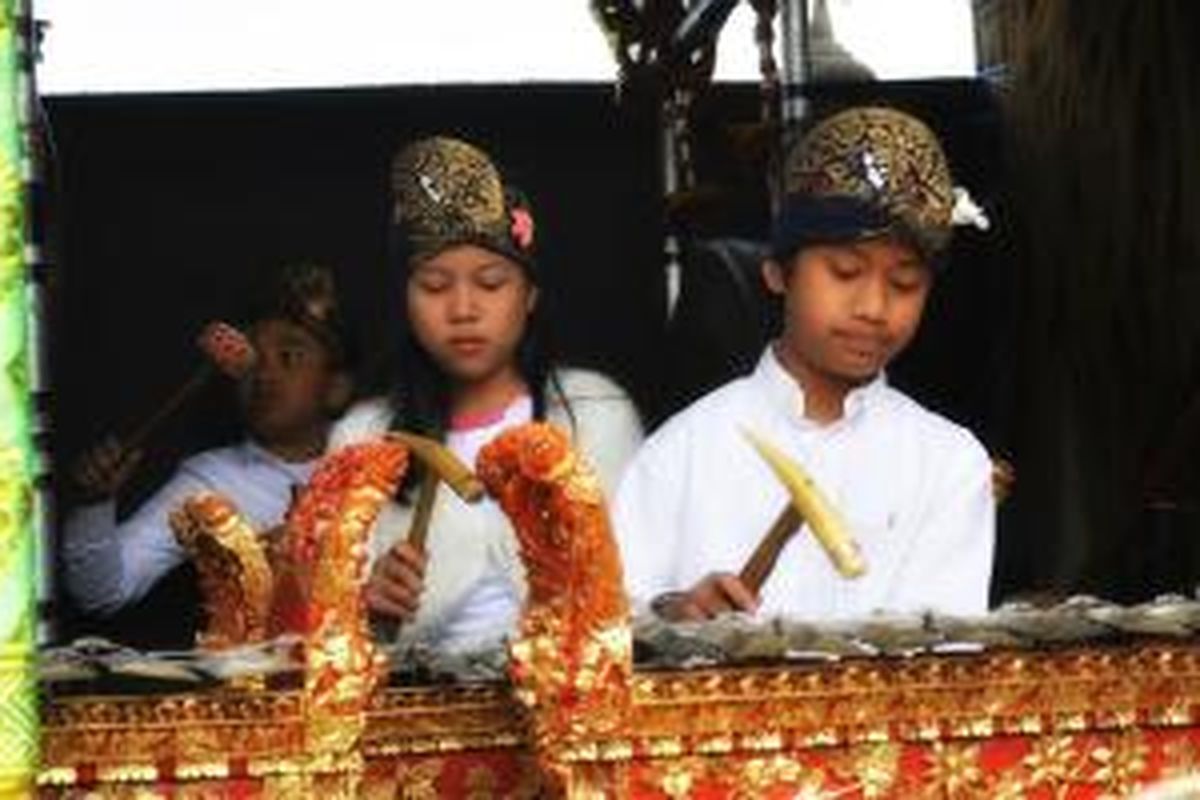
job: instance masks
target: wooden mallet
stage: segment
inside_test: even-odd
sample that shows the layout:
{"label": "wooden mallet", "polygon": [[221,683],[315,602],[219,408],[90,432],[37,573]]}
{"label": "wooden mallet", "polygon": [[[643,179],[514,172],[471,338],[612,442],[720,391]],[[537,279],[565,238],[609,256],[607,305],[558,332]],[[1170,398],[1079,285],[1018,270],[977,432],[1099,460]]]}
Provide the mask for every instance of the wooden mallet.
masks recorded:
{"label": "wooden mallet", "polygon": [[464,502],[477,503],[484,495],[485,491],[483,484],[469,467],[464,464],[443,444],[433,439],[404,431],[398,431],[387,434],[407,445],[411,455],[421,461],[426,470],[421,483],[407,540],[419,551],[424,551],[437,490],[441,483],[446,483]]}
{"label": "wooden mallet", "polygon": [[126,453],[138,449],[168,420],[216,374],[220,373],[235,380],[241,379],[253,369],[256,362],[256,353],[250,341],[241,331],[225,322],[216,321],[206,325],[196,341],[206,358],[191,376],[148,416],[139,423],[122,441]]}
{"label": "wooden mallet", "polygon": [[865,573],[866,565],[840,513],[824,496],[814,481],[800,465],[768,441],[747,430],[742,432],[787,490],[789,500],[739,573],[739,578],[746,587],[757,594],[773,570],[784,547],[805,521],[840,574],[847,578],[855,578]]}

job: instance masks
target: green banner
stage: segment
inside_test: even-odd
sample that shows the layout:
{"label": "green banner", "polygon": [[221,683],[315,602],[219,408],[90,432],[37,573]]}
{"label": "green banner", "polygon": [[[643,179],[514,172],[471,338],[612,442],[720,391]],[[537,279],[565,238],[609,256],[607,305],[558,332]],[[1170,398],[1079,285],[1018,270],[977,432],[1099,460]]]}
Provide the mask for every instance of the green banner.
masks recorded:
{"label": "green banner", "polygon": [[32,408],[30,380],[30,291],[25,259],[25,186],[22,174],[24,153],[21,123],[22,83],[19,72],[20,48],[16,0],[0,0],[0,797],[18,797],[31,791],[38,760],[38,729],[35,660],[36,533],[33,520],[34,480],[36,461],[31,435]]}

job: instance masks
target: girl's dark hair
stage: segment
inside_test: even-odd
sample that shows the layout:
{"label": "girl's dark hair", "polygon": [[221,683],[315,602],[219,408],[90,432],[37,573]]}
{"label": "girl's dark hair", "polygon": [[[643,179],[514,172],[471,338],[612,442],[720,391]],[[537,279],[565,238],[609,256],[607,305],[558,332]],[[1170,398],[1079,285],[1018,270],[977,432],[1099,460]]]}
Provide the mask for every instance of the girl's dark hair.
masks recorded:
{"label": "girl's dark hair", "polygon": [[[399,311],[393,318],[395,328],[392,332],[393,354],[388,369],[391,376],[387,391],[393,414],[390,429],[412,432],[445,442],[448,425],[451,387],[445,375],[414,335],[408,315],[406,296],[412,265],[411,251],[402,232],[392,227],[390,253],[393,298],[398,299]],[[551,335],[552,304],[538,277],[534,262],[514,260],[528,281],[539,290],[539,296],[529,316],[516,354],[517,368],[530,393],[534,419],[544,420],[551,400],[562,405],[574,427],[574,416],[554,370],[555,363]],[[424,472],[423,464],[412,463],[397,496],[403,502],[408,502],[411,488],[418,484]]]}

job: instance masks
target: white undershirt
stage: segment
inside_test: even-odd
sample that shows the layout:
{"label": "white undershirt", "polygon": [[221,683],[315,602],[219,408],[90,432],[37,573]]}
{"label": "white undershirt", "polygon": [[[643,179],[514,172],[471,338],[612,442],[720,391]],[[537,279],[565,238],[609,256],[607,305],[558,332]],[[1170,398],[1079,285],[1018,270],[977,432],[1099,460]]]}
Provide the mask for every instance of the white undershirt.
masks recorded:
{"label": "white undershirt", "polygon": [[[521,587],[514,583],[508,563],[511,557],[506,550],[498,547],[487,549],[486,567],[458,605],[453,608],[434,639],[435,646],[446,648],[481,646],[495,640],[498,631],[507,632],[513,628],[522,602]],[[453,425],[446,438],[447,447],[465,464],[474,465],[480,450],[506,429],[531,421],[533,417],[531,397],[522,395],[491,420],[462,427]],[[507,518],[497,503],[490,498],[484,498],[476,507],[476,512],[487,519],[487,527],[507,530],[509,525]]]}

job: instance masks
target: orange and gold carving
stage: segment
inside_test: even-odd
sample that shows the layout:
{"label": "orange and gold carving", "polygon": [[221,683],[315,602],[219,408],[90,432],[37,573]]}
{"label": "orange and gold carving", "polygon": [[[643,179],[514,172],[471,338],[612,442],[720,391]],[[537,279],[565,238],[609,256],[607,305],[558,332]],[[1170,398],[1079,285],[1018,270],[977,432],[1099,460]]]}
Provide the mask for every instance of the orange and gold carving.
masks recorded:
{"label": "orange and gold carving", "polygon": [[388,438],[341,448],[323,460],[289,512],[278,554],[291,580],[286,594],[282,585],[277,593],[274,624],[281,631],[310,634],[335,624],[349,626],[355,618],[363,624],[361,586],[364,579],[367,537],[381,507],[393,494],[407,467],[407,450],[401,442]]}
{"label": "orange and gold carving", "polygon": [[99,767],[145,765],[169,757],[179,764],[223,764],[232,754],[251,759],[287,756],[299,751],[302,705],[297,694],[266,692],[222,694],[189,694],[160,697],[113,697],[109,696],[55,699],[43,709],[43,759],[47,767],[72,768],[85,763]]}
{"label": "orange and gold carving", "polygon": [[240,514],[230,501],[215,493],[202,493],[190,497],[170,515],[170,523],[180,544],[195,562],[205,606],[206,626],[197,636],[197,645],[206,649],[219,649],[264,639],[273,590],[273,575],[264,551],[252,527]]}
{"label": "orange and gold carving", "polygon": [[361,746],[368,759],[433,752],[446,753],[470,750],[498,752],[525,749],[526,735],[520,716],[520,709],[506,686],[495,684],[453,684],[434,688],[386,688],[376,693],[368,709],[368,724]]}
{"label": "orange and gold carving", "polygon": [[[1030,653],[856,660],[820,666],[637,674],[626,721],[613,731],[575,742],[557,763],[593,785],[625,775],[633,797],[818,797],[911,798],[963,796],[981,786],[984,798],[1120,796],[1132,787],[1200,772],[1200,728],[1193,712],[1200,696],[1200,647],[1183,643]],[[233,692],[150,697],[51,698],[44,707],[44,769],[39,782],[51,797],[55,788],[126,781],[138,785],[170,783],[163,761],[180,785],[214,785],[242,774],[300,782],[312,765],[307,759],[307,705],[302,692]],[[384,795],[405,768],[437,756],[461,778],[442,777],[441,787],[461,787],[471,766],[486,766],[498,779],[497,797],[533,796],[538,781],[517,701],[500,684],[378,690],[366,711],[366,729],[355,749],[365,757],[366,781]]]}
{"label": "orange and gold carving", "polygon": [[262,541],[229,500],[212,492],[189,497],[170,517],[176,537],[197,565],[208,620],[206,630],[199,635],[200,645],[212,649],[262,640],[269,634],[293,633],[325,640],[328,652],[314,657],[322,669],[339,660],[352,672],[354,663],[364,664],[361,643],[369,641],[361,598],[367,535],[384,502],[394,493],[407,465],[407,450],[401,442],[389,438],[347,447],[325,458],[289,513],[272,568]]}
{"label": "orange and gold carving", "polygon": [[1200,775],[1200,739],[1185,736],[1172,739],[1164,743],[1162,750],[1163,762],[1163,777],[1173,779]]}
{"label": "orange and gold carving", "polygon": [[530,590],[517,638],[510,649],[510,672],[518,699],[531,710],[538,753],[553,764],[583,740],[620,731],[629,707],[632,646],[629,605],[624,592],[621,565],[597,477],[575,452],[566,434],[549,424],[533,423],[506,431],[480,453],[477,473],[514,524]]}
{"label": "orange and gold carving", "polygon": [[395,491],[407,465],[407,450],[401,442],[389,438],[345,447],[323,460],[286,518],[282,557],[289,570],[288,590],[277,593],[273,618],[282,631],[301,634],[304,639],[304,695],[307,706],[307,735],[311,748],[332,753],[346,752],[356,744],[366,723],[364,714],[381,671],[372,643],[362,589],[365,580],[367,539],[378,512]]}
{"label": "orange and gold carving", "polygon": [[691,748],[726,738],[734,749],[766,745],[772,749],[853,744],[882,741],[926,741],[1061,732],[1140,725],[1173,726],[1200,724],[1200,647],[1148,644],[1137,647],[1114,647],[1037,652],[1006,651],[968,656],[924,656],[902,659],[855,659],[827,665],[634,673],[631,729],[639,753],[684,737]]}
{"label": "orange and gold carving", "polygon": [[408,800],[438,800],[443,797],[464,800],[531,800],[541,796],[541,782],[536,765],[525,754],[500,754],[481,752],[447,755],[410,756],[402,759],[372,760],[367,766],[362,784],[362,800],[392,800],[399,797]]}
{"label": "orange and gold carving", "polygon": [[1021,737],[890,746],[862,745],[844,748],[820,748],[761,757],[740,754],[641,761],[633,764],[630,796],[638,798],[711,798],[715,800],[742,798],[876,798],[880,800],[1006,798],[1062,797],[1083,798],[1126,797],[1144,787],[1180,774],[1171,757],[1194,732],[1152,732],[1136,730],[1092,733],[1083,736]]}

